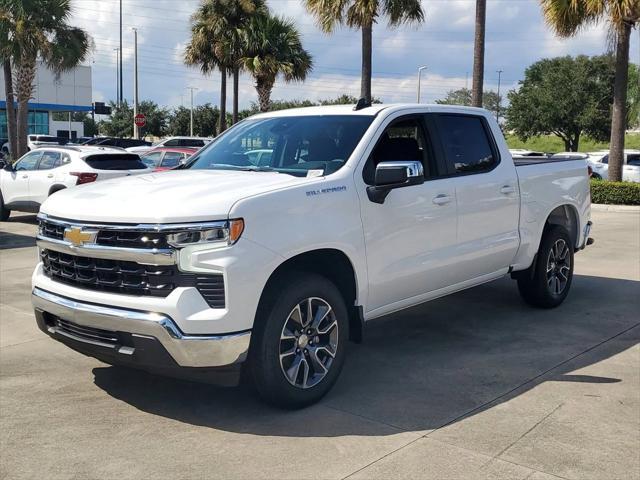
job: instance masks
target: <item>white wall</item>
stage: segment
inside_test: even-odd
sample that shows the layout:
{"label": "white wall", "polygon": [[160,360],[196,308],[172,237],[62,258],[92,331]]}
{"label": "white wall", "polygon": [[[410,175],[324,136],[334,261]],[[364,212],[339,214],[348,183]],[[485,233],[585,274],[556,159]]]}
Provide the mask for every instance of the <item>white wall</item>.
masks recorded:
{"label": "white wall", "polygon": [[[57,135],[57,131],[60,130],[69,131],[69,121],[55,121],[50,119],[49,130],[50,135]],[[72,132],[76,132],[76,136],[80,137],[84,136],[84,130],[82,122],[73,122],[72,120],[71,125]]]}
{"label": "white wall", "polygon": [[[57,76],[43,65],[39,62],[34,83],[35,87],[33,98],[30,103],[82,106],[91,106],[92,102],[92,76],[91,67],[87,66],[81,66]],[[4,75],[0,69],[0,99],[5,101],[4,80]]]}

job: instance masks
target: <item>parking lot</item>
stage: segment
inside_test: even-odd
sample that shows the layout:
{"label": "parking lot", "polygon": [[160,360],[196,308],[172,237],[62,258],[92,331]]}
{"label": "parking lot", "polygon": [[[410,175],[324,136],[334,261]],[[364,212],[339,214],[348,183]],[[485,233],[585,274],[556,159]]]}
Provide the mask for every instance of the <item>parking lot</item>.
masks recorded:
{"label": "parking lot", "polygon": [[227,389],[159,377],[106,365],[81,355],[46,337],[36,327],[30,304],[30,276],[36,261],[35,216],[16,216],[0,225],[0,478],[219,478],[223,479],[290,478],[374,478],[637,479],[640,475],[640,212],[593,211],[595,245],[576,255],[576,275],[569,298],[561,307],[550,311],[530,309],[521,301],[514,282],[506,278],[369,324],[364,345],[352,345],[342,376],[326,398],[313,407],[293,412],[277,410],[260,403],[247,389]]}

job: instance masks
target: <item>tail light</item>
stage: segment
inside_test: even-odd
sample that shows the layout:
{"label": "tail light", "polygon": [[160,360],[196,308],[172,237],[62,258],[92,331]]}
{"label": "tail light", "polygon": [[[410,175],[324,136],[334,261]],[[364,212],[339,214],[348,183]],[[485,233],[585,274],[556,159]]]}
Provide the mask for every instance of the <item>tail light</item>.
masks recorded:
{"label": "tail light", "polygon": [[593,170],[591,166],[588,166],[588,176],[591,177],[593,173]]}
{"label": "tail light", "polygon": [[83,172],[70,172],[70,175],[76,176],[77,178],[76,185],[84,184],[93,182],[97,180],[98,175],[97,173]]}

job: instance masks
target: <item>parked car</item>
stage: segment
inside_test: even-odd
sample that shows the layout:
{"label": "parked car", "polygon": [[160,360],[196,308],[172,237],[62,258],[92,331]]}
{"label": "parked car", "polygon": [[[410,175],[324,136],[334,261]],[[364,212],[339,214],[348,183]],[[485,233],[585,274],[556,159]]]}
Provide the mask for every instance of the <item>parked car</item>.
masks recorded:
{"label": "parked car", "polygon": [[[624,149],[624,162],[622,174],[622,180],[629,182],[640,182],[640,150]],[[593,170],[593,177],[608,180],[608,168],[609,152],[607,151],[588,152],[589,160],[589,164]]]}
{"label": "parked car", "polygon": [[[317,401],[334,385],[344,362],[349,338],[359,342],[367,321],[511,274],[526,302],[546,309],[562,304],[573,281],[574,253],[590,243],[590,195],[585,160],[554,161],[515,166],[494,115],[486,110],[442,105],[377,105],[366,107],[324,106],[264,113],[245,120],[194,155],[182,170],[100,183],[56,193],[43,204],[39,218],[40,261],[33,275],[32,296],[38,326],[43,332],[78,351],[104,361],[174,375],[196,375],[230,384],[237,379],[244,361],[251,365],[247,373],[263,399],[284,407],[301,407]],[[255,166],[245,152],[263,148],[273,149],[269,165]]]}
{"label": "parked car", "polygon": [[53,146],[36,149],[26,154],[11,165],[1,161],[0,180],[0,220],[8,220],[11,211],[37,212],[44,201],[54,193],[72,186],[119,177],[151,172],[138,156],[118,149],[106,147],[66,146]]}
{"label": "parked car", "polygon": [[[47,146],[64,145],[68,143],[68,139],[64,137],[59,137],[48,135],[27,135],[27,152],[43,146]],[[2,151],[6,154],[8,154],[10,150],[9,142],[5,142],[2,146]]]}
{"label": "parked car", "polygon": [[198,148],[177,148],[159,147],[141,156],[141,159],[148,167],[158,171],[170,170],[184,164],[194,153],[198,151]]}
{"label": "parked car", "polygon": [[84,145],[94,145],[105,146],[118,147],[124,149],[132,147],[148,147],[152,143],[144,140],[129,138],[107,137],[95,137],[85,142]]}
{"label": "parked car", "polygon": [[133,153],[137,153],[141,155],[146,153],[153,149],[164,147],[190,147],[201,148],[213,140],[212,138],[196,137],[183,137],[177,136],[175,137],[170,137],[162,140],[150,146],[144,146],[127,148],[127,150]]}

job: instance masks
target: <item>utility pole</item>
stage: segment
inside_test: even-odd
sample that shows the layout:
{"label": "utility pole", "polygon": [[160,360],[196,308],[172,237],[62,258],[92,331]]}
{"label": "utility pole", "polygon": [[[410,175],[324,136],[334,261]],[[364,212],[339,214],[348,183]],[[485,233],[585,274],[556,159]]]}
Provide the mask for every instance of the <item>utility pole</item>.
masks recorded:
{"label": "utility pole", "polygon": [[194,124],[193,119],[193,91],[198,89],[194,87],[186,87],[186,89],[190,90],[190,96],[191,100],[190,107],[190,136],[194,136],[193,129]]}
{"label": "utility pole", "polygon": [[134,35],[134,138],[139,140],[139,130],[135,122],[135,118],[138,112],[138,69],[137,46],[137,28],[132,28]]}
{"label": "utility pole", "polygon": [[71,143],[72,137],[72,113],[70,110],[68,113],[69,137],[69,143]]}
{"label": "utility pole", "polygon": [[120,69],[119,65],[120,53],[119,55],[120,49],[118,48],[114,48],[116,49],[112,49],[116,52],[116,104],[119,108],[120,104],[120,85],[119,81],[120,73]]}
{"label": "utility pole", "polygon": [[496,119],[499,124],[500,111],[501,103],[500,93],[501,79],[501,75],[503,72],[503,70],[499,70],[497,71],[498,75],[497,96]]}
{"label": "utility pole", "polygon": [[122,0],[120,0],[119,5],[119,58],[118,62],[119,68],[119,81],[118,106],[122,105],[123,101],[123,75],[122,54],[123,50],[122,39]]}
{"label": "utility pole", "polygon": [[426,67],[428,66],[420,66],[418,69],[418,76],[417,95],[417,103],[421,103],[421,79],[422,71],[428,68]]}

